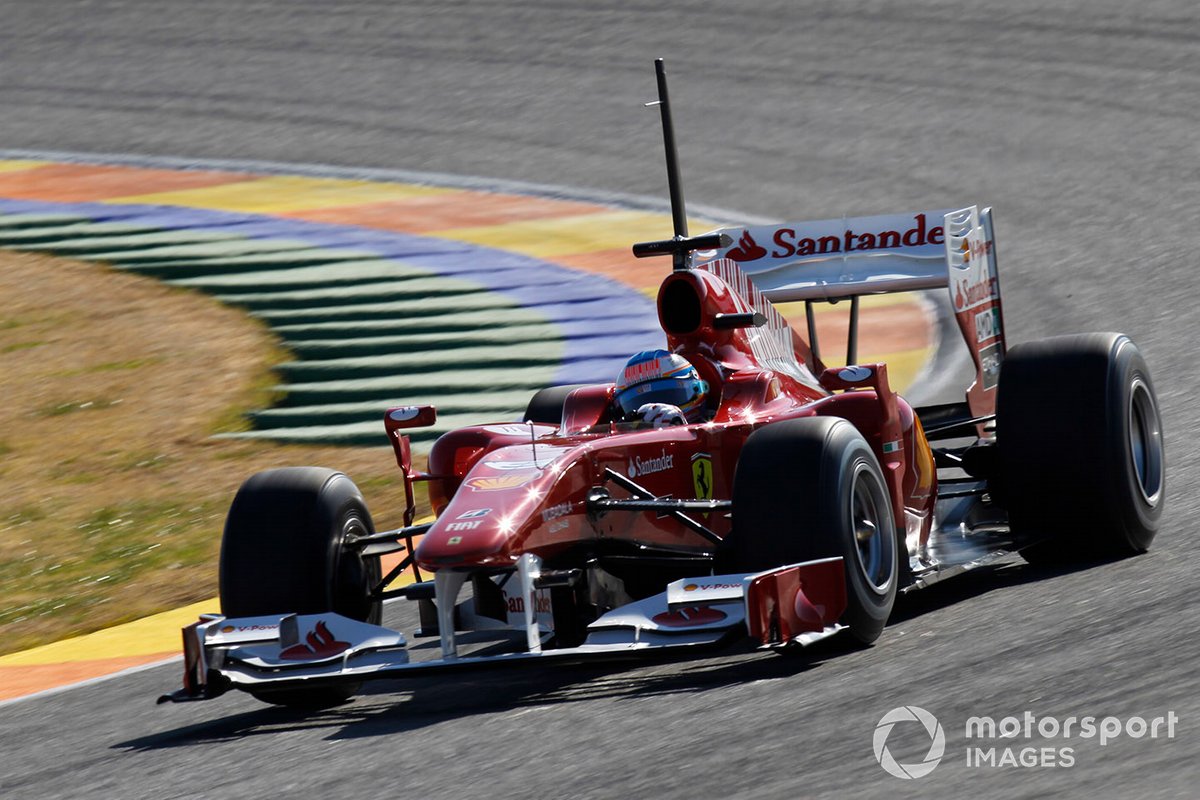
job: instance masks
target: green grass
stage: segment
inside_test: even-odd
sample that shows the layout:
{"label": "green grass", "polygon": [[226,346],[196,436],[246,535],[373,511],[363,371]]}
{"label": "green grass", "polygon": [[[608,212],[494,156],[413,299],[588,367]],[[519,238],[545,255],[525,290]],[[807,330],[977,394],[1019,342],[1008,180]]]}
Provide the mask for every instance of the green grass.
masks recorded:
{"label": "green grass", "polygon": [[151,357],[112,362],[108,362],[71,370],[61,371],[52,374],[53,377],[64,378],[71,378],[113,372],[135,370],[163,362],[160,358]]}
{"label": "green grass", "polygon": [[[112,593],[121,587],[153,577],[157,580],[189,566],[211,560],[216,545],[210,531],[218,529],[226,509],[224,503],[213,499],[196,499],[190,502],[163,503],[135,501],[125,505],[103,507],[74,522],[69,533],[75,544],[69,551],[30,539],[19,540],[18,556],[0,564],[0,585],[23,587],[17,597],[5,597],[0,605],[0,626],[31,621],[56,614],[69,624],[78,624],[91,616],[98,606],[113,601]],[[19,535],[23,524],[45,517],[45,510],[24,508],[9,514],[5,519],[4,535]]]}
{"label": "green grass", "polygon": [[44,346],[48,343],[42,341],[32,341],[28,342],[20,342],[6,345],[0,349],[0,354],[8,354],[12,353]]}

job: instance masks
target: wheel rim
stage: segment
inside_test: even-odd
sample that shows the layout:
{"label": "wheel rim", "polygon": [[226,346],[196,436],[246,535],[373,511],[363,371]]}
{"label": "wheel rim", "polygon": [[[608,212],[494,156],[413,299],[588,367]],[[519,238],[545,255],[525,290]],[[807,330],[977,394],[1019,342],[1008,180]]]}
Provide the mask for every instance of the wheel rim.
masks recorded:
{"label": "wheel rim", "polygon": [[888,507],[882,484],[866,463],[859,462],[855,468],[850,502],[851,522],[856,555],[860,572],[872,590],[881,595],[888,591],[893,577],[893,566],[895,562],[895,543],[894,526],[885,511]]}
{"label": "wheel rim", "polygon": [[1162,488],[1163,466],[1163,448],[1161,424],[1154,398],[1148,386],[1138,377],[1131,386],[1128,415],[1129,447],[1134,475],[1143,499],[1149,505],[1157,504]]}
{"label": "wheel rim", "polygon": [[370,571],[363,559],[345,543],[351,540],[370,533],[363,522],[356,514],[350,514],[343,520],[342,535],[336,545],[338,549],[333,589],[333,611],[362,620],[367,620],[371,612],[371,603],[369,593],[373,587],[369,585],[370,581]]}

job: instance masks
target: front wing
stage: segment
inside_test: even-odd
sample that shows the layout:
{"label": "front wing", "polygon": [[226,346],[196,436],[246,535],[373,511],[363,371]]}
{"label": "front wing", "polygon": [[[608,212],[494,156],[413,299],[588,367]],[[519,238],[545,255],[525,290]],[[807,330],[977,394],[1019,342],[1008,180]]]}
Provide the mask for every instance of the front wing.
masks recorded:
{"label": "front wing", "polygon": [[[845,627],[838,623],[847,603],[842,558],[831,558],[782,567],[759,573],[701,577],[675,581],[663,593],[611,610],[589,625],[585,642],[574,648],[541,649],[546,634],[536,615],[526,614],[524,650],[492,655],[460,655],[454,631],[453,604],[462,581],[451,573],[438,573],[435,599],[442,622],[441,658],[411,662],[405,634],[331,613],[311,615],[278,615],[232,619],[210,614],[183,629],[185,671],[183,688],[160,698],[160,702],[208,699],[233,688],[249,691],[347,683],[435,671],[549,660],[577,661],[591,658],[631,656],[643,651],[711,645],[747,636],[767,650],[808,645],[834,635]],[[525,556],[518,572],[533,607],[536,559]]]}

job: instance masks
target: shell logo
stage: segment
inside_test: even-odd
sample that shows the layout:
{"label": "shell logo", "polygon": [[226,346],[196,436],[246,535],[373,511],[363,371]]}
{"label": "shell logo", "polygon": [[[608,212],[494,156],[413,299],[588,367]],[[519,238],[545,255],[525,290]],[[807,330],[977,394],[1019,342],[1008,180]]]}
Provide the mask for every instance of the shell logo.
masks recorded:
{"label": "shell logo", "polygon": [[479,477],[470,479],[465,483],[473,489],[479,491],[495,491],[519,487],[524,485],[538,475],[535,471],[526,473],[516,473],[498,476]]}

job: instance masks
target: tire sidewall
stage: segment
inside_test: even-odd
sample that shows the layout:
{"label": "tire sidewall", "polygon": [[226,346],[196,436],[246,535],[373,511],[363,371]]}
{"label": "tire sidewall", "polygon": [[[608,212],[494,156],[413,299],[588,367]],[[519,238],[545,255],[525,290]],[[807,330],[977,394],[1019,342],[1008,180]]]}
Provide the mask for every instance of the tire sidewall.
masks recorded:
{"label": "tire sidewall", "polygon": [[[1108,404],[1106,433],[1113,457],[1118,459],[1123,469],[1111,471],[1108,496],[1112,499],[1109,512],[1121,517],[1127,546],[1135,552],[1145,551],[1153,540],[1162,513],[1165,494],[1165,453],[1161,453],[1162,425],[1155,392],[1145,361],[1130,339],[1122,338],[1116,345],[1106,393]],[[1158,472],[1157,491],[1148,499],[1143,491],[1132,450],[1134,402],[1139,386],[1145,388],[1143,398],[1153,405],[1160,446],[1159,463],[1153,467]]]}
{"label": "tire sidewall", "polygon": [[[821,512],[823,518],[818,524],[825,528],[826,541],[836,536],[842,544],[837,553],[812,554],[813,559],[838,555],[843,558],[848,592],[848,607],[843,619],[858,639],[868,642],[878,637],[890,614],[898,588],[899,570],[898,539],[882,473],[875,455],[856,429],[848,422],[831,432],[830,451],[840,455],[836,462],[830,459],[822,476],[822,494],[831,501]],[[882,525],[880,533],[891,545],[886,548],[888,563],[888,578],[882,590],[876,588],[866,576],[860,560],[853,519],[854,485],[855,479],[873,482],[885,505],[879,509]],[[834,437],[841,438],[843,442],[835,442]]]}

